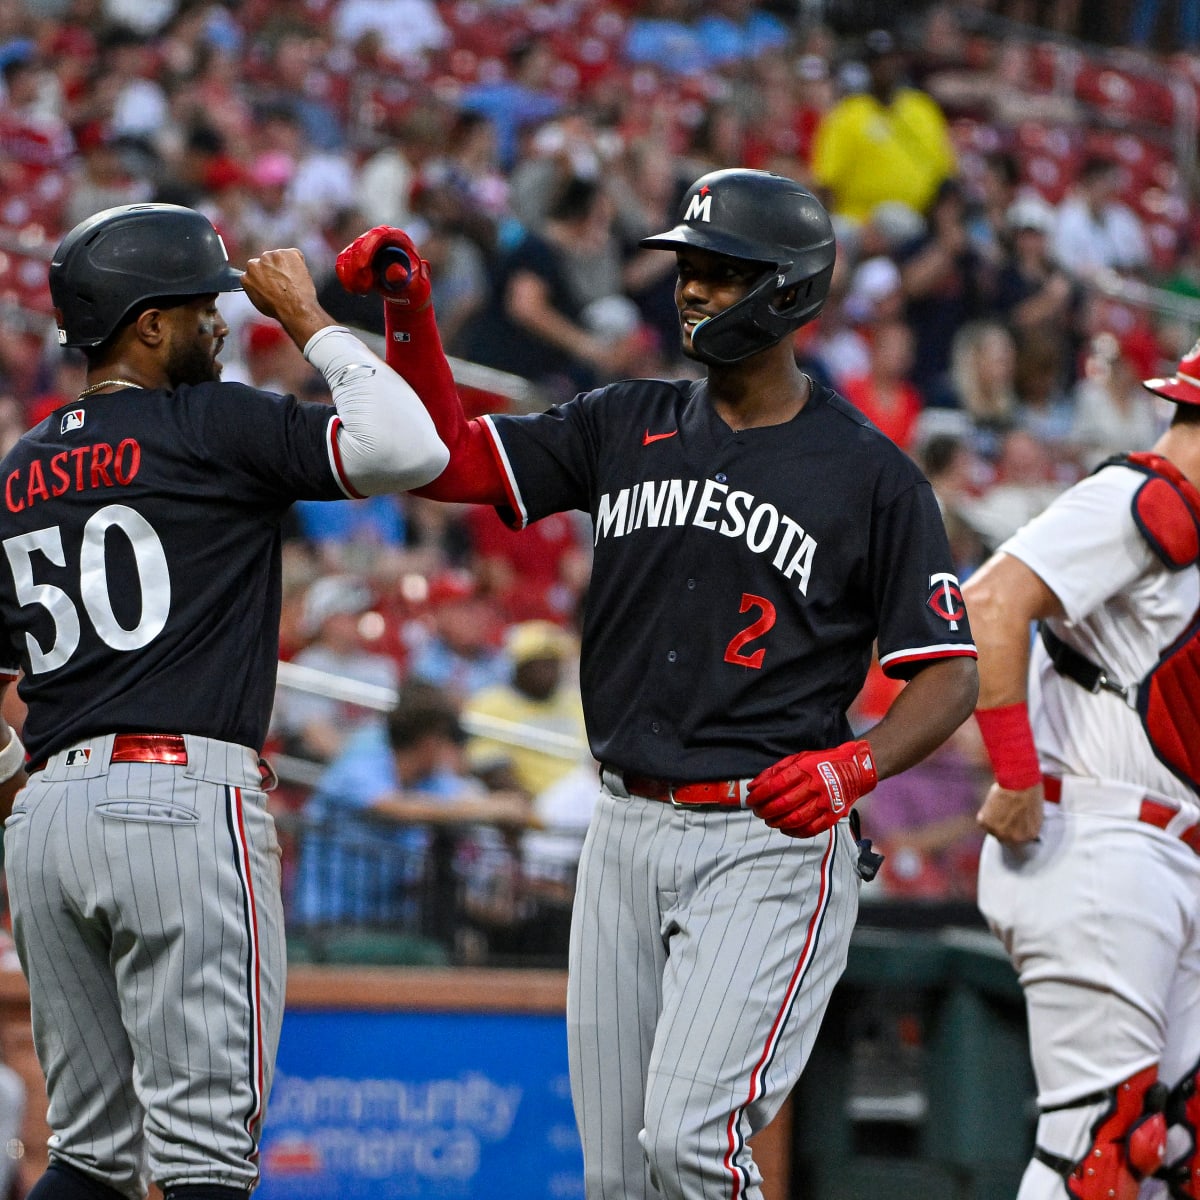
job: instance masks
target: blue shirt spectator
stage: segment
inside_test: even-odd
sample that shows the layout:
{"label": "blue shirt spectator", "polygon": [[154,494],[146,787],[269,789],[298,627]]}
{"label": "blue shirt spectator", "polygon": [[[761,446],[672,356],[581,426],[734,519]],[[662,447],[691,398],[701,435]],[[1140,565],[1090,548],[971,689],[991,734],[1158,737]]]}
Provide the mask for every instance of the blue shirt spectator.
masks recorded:
{"label": "blue shirt spectator", "polygon": [[309,501],[299,501],[294,507],[303,535],[309,540],[319,545],[328,543],[345,546],[356,543],[397,547],[406,544],[407,524],[401,499],[398,495],[388,494],[368,497],[364,499],[339,501],[325,504]]}
{"label": "blue shirt spectator", "polygon": [[311,827],[302,840],[290,916],[297,925],[351,923],[411,925],[419,916],[417,889],[423,877],[430,836],[426,827],[393,823],[376,807],[399,796],[450,800],[483,794],[482,785],[445,765],[463,739],[455,708],[438,689],[416,682],[408,684],[388,718],[386,730],[376,723],[358,730],[326,771],[302,812]]}
{"label": "blue shirt spectator", "polygon": [[623,48],[623,56],[631,64],[656,66],[672,74],[692,75],[699,74],[713,65],[713,60],[698,30],[688,19],[689,10],[686,0],[654,0],[646,6],[646,13],[635,17],[630,21]]}
{"label": "blue shirt spectator", "polygon": [[756,8],[752,0],[713,0],[710,9],[696,21],[695,30],[707,52],[711,65],[720,67],[731,63],[749,61],[768,51],[784,48],[789,40],[788,27],[775,16]]}
{"label": "blue shirt spectator", "polygon": [[460,101],[460,108],[486,116],[495,129],[497,158],[502,169],[510,172],[517,161],[520,135],[525,128],[550,120],[563,110],[563,102],[548,89],[549,77],[557,61],[545,40],[533,38],[520,42],[508,55],[508,77],[499,80],[476,83],[464,91]]}

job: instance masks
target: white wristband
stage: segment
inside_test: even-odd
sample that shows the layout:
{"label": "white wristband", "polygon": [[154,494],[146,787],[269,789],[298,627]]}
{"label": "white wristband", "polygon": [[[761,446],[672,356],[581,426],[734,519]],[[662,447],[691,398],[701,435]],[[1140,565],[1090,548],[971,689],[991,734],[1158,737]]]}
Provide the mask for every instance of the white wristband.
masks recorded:
{"label": "white wristband", "polygon": [[26,759],[25,748],[14,729],[9,743],[0,752],[0,782],[6,782],[24,768]]}

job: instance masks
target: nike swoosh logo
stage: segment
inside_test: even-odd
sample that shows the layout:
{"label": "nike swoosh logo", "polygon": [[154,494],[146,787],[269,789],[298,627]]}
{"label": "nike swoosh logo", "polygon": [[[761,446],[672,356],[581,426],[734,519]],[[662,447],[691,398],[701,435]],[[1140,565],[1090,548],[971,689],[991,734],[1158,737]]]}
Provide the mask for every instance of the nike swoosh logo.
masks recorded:
{"label": "nike swoosh logo", "polygon": [[643,446],[648,445],[654,442],[675,436],[679,430],[674,430],[662,433],[651,434],[647,428],[644,435]]}

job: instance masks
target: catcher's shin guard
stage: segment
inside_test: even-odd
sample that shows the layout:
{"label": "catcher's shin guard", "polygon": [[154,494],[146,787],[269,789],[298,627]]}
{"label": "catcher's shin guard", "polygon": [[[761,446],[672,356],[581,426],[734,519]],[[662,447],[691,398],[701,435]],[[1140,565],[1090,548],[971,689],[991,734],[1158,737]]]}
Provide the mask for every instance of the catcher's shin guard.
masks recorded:
{"label": "catcher's shin guard", "polygon": [[1171,1200],[1200,1200],[1200,1105],[1200,1062],[1171,1089],[1168,1099],[1166,1113],[1170,1127],[1181,1127],[1187,1135],[1189,1147],[1186,1153],[1161,1170],[1159,1174],[1168,1181]]}
{"label": "catcher's shin guard", "polygon": [[1165,1112],[1169,1094],[1166,1086],[1157,1080],[1157,1066],[1150,1066],[1111,1089],[1088,1095],[1060,1108],[1099,1106],[1099,1114],[1091,1128],[1091,1141],[1082,1157],[1073,1159],[1054,1153],[1039,1145],[1034,1150],[1034,1157],[1063,1176],[1068,1195],[1077,1200],[1135,1200],[1141,1181],[1160,1170],[1166,1154],[1167,1122]]}

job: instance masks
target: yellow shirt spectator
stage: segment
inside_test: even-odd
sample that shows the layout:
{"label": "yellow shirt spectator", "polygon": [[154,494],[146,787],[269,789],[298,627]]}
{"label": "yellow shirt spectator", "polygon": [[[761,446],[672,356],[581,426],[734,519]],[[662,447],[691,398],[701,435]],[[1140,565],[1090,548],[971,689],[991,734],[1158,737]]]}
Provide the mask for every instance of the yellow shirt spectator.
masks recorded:
{"label": "yellow shirt spectator", "polygon": [[849,96],[831,109],[816,129],[812,163],[814,182],[828,191],[833,212],[859,222],[867,220],[878,203],[899,200],[919,212],[924,212],[933,198],[939,184],[956,172],[956,160],[943,113],[929,95],[913,89],[900,89],[886,105],[870,94]]}
{"label": "yellow shirt spectator", "polygon": [[[575,652],[573,637],[548,621],[529,621],[516,626],[511,633],[508,649],[513,665],[513,684],[488,687],[469,697],[463,709],[464,725],[480,731],[467,744],[466,753],[472,770],[501,786],[518,788],[535,797],[589,759],[579,690],[564,668]],[[512,739],[485,736],[489,723],[495,721],[506,734],[511,728]]]}

